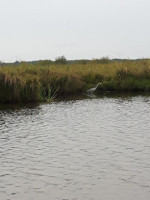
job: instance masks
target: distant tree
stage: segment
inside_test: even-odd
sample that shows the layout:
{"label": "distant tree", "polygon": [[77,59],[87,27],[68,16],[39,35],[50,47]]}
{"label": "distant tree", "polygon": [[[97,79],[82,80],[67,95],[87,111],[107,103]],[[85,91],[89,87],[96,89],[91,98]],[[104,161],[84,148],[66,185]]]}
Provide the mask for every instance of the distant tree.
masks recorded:
{"label": "distant tree", "polygon": [[102,64],[106,64],[110,62],[110,60],[108,56],[104,57],[103,56],[100,60]]}
{"label": "distant tree", "polygon": [[16,65],[20,65],[20,62],[16,60],[13,64]]}
{"label": "distant tree", "polygon": [[55,60],[55,63],[58,64],[67,64],[67,60],[65,56],[59,56],[61,57],[57,57]]}

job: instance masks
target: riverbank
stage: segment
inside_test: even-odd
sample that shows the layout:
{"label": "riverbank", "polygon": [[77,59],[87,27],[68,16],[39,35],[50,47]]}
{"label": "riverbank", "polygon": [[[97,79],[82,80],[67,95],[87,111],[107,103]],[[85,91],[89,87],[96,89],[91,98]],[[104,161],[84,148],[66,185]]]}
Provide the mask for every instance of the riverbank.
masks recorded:
{"label": "riverbank", "polygon": [[85,93],[89,88],[94,87],[97,83],[101,82],[101,83],[95,92],[100,93],[107,91],[128,91],[130,92],[135,91],[146,92],[150,92],[150,60],[129,61],[129,60],[124,61],[120,62],[115,61],[111,62],[98,62],[97,60],[93,60],[85,63],[61,64],[48,63],[40,64],[35,65],[27,63],[21,63],[15,66],[0,66],[0,103],[8,103],[29,102],[33,102],[50,101],[54,98],[76,94]]}

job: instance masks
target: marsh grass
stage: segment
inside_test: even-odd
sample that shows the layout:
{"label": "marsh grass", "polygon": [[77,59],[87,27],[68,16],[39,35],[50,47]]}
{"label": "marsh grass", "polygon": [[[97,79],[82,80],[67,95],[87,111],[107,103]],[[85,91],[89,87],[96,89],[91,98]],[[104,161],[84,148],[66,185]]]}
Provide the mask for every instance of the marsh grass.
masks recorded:
{"label": "marsh grass", "polygon": [[85,92],[86,90],[100,82],[102,83],[98,89],[98,92],[109,90],[110,91],[143,91],[150,92],[150,60],[133,61],[111,62],[106,62],[105,60],[102,62],[96,62],[96,59],[83,64],[82,63],[72,64],[51,64],[51,62],[44,62],[37,65],[22,63],[16,66],[0,66],[0,102],[3,103],[30,102],[45,101],[49,102],[55,98],[66,95],[73,94],[77,94]]}

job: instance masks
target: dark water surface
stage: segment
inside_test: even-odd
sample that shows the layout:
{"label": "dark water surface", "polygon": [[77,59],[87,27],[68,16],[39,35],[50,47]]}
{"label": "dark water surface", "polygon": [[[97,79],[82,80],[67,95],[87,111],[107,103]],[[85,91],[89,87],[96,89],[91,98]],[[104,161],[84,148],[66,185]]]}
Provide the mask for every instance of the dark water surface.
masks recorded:
{"label": "dark water surface", "polygon": [[150,97],[138,96],[137,97],[117,98],[100,98],[55,102],[51,104],[45,104],[30,108],[0,109],[0,200],[150,200]]}

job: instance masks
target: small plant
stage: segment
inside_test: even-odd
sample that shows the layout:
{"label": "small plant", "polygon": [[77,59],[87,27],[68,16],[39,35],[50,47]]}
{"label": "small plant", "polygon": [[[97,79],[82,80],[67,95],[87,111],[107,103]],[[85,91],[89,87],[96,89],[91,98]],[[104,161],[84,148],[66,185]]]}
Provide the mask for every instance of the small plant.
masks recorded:
{"label": "small plant", "polygon": [[55,98],[57,94],[58,88],[53,92],[52,87],[48,86],[47,90],[47,94],[45,98],[44,99],[45,101],[49,103],[53,100],[55,99],[53,98]]}

